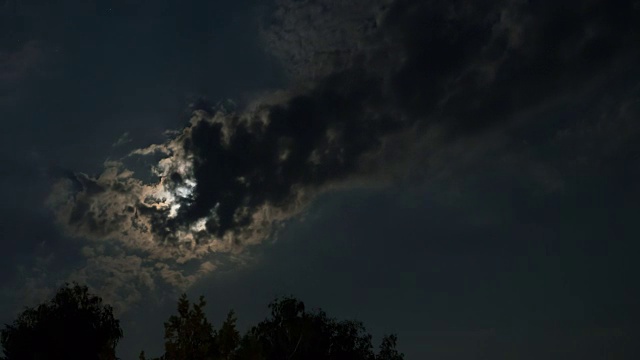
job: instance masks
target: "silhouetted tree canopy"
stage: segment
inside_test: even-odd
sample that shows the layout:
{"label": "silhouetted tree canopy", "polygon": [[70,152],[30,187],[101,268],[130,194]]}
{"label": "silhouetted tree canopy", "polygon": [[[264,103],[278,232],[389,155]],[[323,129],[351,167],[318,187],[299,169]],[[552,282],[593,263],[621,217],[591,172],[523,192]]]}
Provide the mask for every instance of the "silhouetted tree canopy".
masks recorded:
{"label": "silhouetted tree canopy", "polygon": [[236,327],[236,320],[235,313],[232,309],[228,314],[226,319],[223,323],[215,338],[217,350],[218,359],[225,360],[229,360],[234,359],[236,349],[237,349],[240,343],[240,334]]}
{"label": "silhouetted tree canopy", "polygon": [[107,360],[116,359],[115,348],[123,333],[118,320],[114,318],[112,308],[108,305],[103,305],[100,297],[90,294],[88,288],[74,283],[73,285],[66,284],[58,290],[53,299],[34,308],[26,308],[11,325],[5,324],[0,334],[5,360],[77,359],[88,360]]}
{"label": "silhouetted tree canopy", "polygon": [[[372,337],[366,330],[361,322],[347,320],[339,321],[329,317],[321,310],[306,312],[304,303],[294,298],[277,299],[269,305],[271,312],[269,317],[252,328],[241,338],[235,326],[236,320],[235,313],[231,311],[221,326],[219,331],[215,331],[207,320],[203,310],[205,303],[204,298],[200,297],[199,302],[191,307],[185,294],[178,301],[178,314],[171,316],[165,327],[165,354],[158,359],[165,360],[199,359],[226,360],[369,360],[403,360],[405,356],[396,350],[397,337],[394,335],[384,336],[377,355],[373,350]],[[145,359],[143,351],[139,359]]]}
{"label": "silhouetted tree canopy", "polygon": [[[236,314],[231,310],[217,331],[208,320],[204,311],[207,302],[202,296],[192,304],[184,293],[178,300],[176,313],[164,323],[164,354],[155,360],[403,360],[405,356],[396,350],[397,336],[391,335],[383,337],[378,353],[374,352],[372,338],[360,321],[330,319],[323,310],[307,311],[303,302],[291,297],[277,299],[270,304],[270,316],[251,328],[242,336],[236,328]],[[115,349],[123,334],[118,320],[114,318],[112,307],[102,304],[102,298],[88,293],[88,287],[75,284],[66,284],[58,290],[53,299],[34,308],[26,308],[11,325],[6,324],[0,334],[5,356],[0,360],[116,360]],[[145,352],[140,352],[139,360],[146,360]]]}
{"label": "silhouetted tree canopy", "polygon": [[203,309],[206,304],[203,296],[199,297],[199,302],[191,307],[189,301],[184,293],[178,301],[178,315],[171,316],[165,324],[165,353],[164,358],[173,360],[208,359],[212,359],[215,351],[215,334],[212,326],[206,318]]}

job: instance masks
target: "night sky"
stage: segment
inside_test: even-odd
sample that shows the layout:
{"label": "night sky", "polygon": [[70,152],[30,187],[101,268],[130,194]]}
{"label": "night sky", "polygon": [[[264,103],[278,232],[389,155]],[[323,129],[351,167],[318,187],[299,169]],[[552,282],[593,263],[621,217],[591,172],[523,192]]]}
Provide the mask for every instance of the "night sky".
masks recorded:
{"label": "night sky", "polygon": [[64,282],[79,281],[113,305],[126,335],[116,351],[122,359],[134,359],[142,349],[153,356],[162,352],[163,321],[172,313],[179,293],[207,297],[209,317],[216,325],[231,307],[237,311],[241,331],[265,317],[273,297],[291,294],[335,317],[361,319],[377,340],[385,333],[398,333],[398,348],[410,359],[640,359],[640,271],[640,229],[640,1],[303,0],[182,1],[171,0],[0,0],[0,312],[0,324],[9,323],[24,306],[44,301]]}

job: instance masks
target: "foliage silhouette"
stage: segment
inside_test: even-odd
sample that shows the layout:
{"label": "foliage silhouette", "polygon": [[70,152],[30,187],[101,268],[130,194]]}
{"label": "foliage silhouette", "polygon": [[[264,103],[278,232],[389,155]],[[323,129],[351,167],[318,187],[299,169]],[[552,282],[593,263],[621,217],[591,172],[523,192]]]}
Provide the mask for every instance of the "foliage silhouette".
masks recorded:
{"label": "foliage silhouette", "polygon": [[165,324],[165,353],[164,358],[173,360],[208,359],[212,358],[214,351],[214,342],[215,336],[212,325],[208,321],[204,313],[203,309],[206,304],[204,297],[200,296],[198,304],[194,303],[192,309],[185,293],[178,301],[178,315],[172,315]]}
{"label": "foliage silhouette", "polygon": [[116,359],[115,352],[116,345],[123,335],[119,322],[113,315],[113,309],[108,305],[103,305],[100,297],[90,294],[87,287],[75,284],[66,284],[58,290],[53,299],[34,308],[26,308],[11,325],[6,324],[0,333],[0,337],[4,352],[4,360],[33,360],[56,359],[109,360]]}
{"label": "foliage silhouette", "polygon": [[236,319],[235,313],[232,309],[228,314],[220,329],[217,333],[216,340],[218,359],[225,360],[230,360],[234,359],[235,351],[240,344],[240,334],[236,327]]}
{"label": "foliage silhouette", "polygon": [[[372,336],[366,330],[361,322],[347,320],[339,321],[329,317],[321,310],[307,312],[303,302],[291,297],[277,299],[269,305],[271,312],[269,317],[250,329],[242,338],[237,330],[235,313],[231,310],[219,331],[215,331],[207,320],[203,310],[206,303],[202,296],[192,309],[184,293],[178,302],[178,314],[171,316],[165,327],[165,354],[157,359],[166,360],[198,359],[228,360],[403,360],[405,356],[396,350],[397,336],[391,335],[383,337],[378,354],[373,351]],[[143,351],[139,359],[145,359]]]}
{"label": "foliage silhouette", "polygon": [[[230,311],[218,330],[208,321],[204,309],[207,303],[202,295],[196,303],[190,303],[185,293],[178,300],[176,312],[164,324],[164,354],[155,360],[403,360],[405,356],[396,350],[397,337],[393,335],[385,336],[377,353],[373,352],[372,338],[361,322],[349,320],[339,321],[330,317],[322,310],[307,311],[303,302],[291,297],[276,299],[269,305],[270,316],[249,329],[243,337],[236,328],[236,314]],[[46,360],[50,359],[81,360],[116,360],[115,349],[123,334],[118,320],[114,318],[112,307],[102,304],[102,298],[88,293],[88,287],[75,284],[66,284],[58,290],[53,299],[34,308],[26,308],[11,325],[6,325],[0,332],[4,355],[3,360]],[[145,352],[140,352],[139,360],[146,360]]]}
{"label": "foliage silhouette", "polygon": [[396,350],[397,337],[395,334],[391,334],[384,337],[381,343],[379,353],[375,360],[404,360],[404,355]]}

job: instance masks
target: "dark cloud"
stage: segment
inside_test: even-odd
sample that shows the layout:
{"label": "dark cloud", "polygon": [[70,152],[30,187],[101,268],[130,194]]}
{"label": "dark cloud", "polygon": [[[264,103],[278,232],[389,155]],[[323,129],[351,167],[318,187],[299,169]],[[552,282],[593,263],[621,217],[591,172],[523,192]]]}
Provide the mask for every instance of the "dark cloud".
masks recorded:
{"label": "dark cloud", "polygon": [[[372,60],[378,56],[377,62],[389,57],[388,49],[394,45],[387,43],[381,43],[380,30],[385,12],[393,1],[387,0],[378,0],[364,1],[360,0],[342,1],[337,0],[305,1],[275,0],[276,8],[264,20],[262,36],[267,46],[267,50],[285,65],[286,71],[292,79],[314,80],[354,66],[356,61],[367,59]],[[382,54],[375,51],[380,49]]]}
{"label": "dark cloud", "polygon": [[[207,223],[207,228],[218,236],[250,222],[249,215],[253,213],[255,208],[268,204],[284,208],[295,199],[298,190],[320,188],[326,184],[345,179],[358,170],[361,156],[366,153],[377,150],[381,147],[381,136],[399,128],[397,121],[374,104],[381,95],[374,92],[380,86],[374,81],[361,77],[358,82],[340,83],[344,80],[340,75],[306,93],[295,96],[283,103],[264,107],[257,111],[264,114],[264,124],[255,119],[244,122],[233,116],[229,119],[231,130],[224,136],[222,123],[199,122],[192,130],[191,135],[184,143],[185,149],[194,154],[194,180],[196,184],[194,198],[178,215],[177,220],[191,222],[208,214],[212,209],[216,208],[215,220]],[[245,214],[238,213],[242,209],[246,209]],[[181,176],[176,176],[176,180],[181,181]]]}
{"label": "dark cloud", "polygon": [[619,63],[637,57],[638,51],[634,45],[639,39],[640,34],[633,24],[638,20],[639,12],[629,3],[614,6],[605,2],[573,2],[556,5],[515,1],[496,2],[489,6],[463,1],[447,2],[431,1],[424,2],[398,1],[387,17],[387,25],[398,40],[402,42],[406,59],[400,70],[393,76],[393,89],[401,106],[417,116],[432,115],[456,133],[480,130],[511,120],[517,114],[553,98],[570,94],[610,71],[612,66],[630,66]]}
{"label": "dark cloud", "polygon": [[[61,223],[71,234],[98,240],[118,240],[120,248],[147,252],[160,261],[168,274],[165,280],[196,275],[182,275],[178,267],[187,261],[204,261],[214,253],[237,254],[271,235],[275,225],[298,214],[318,193],[362,179],[386,180],[405,164],[423,167],[427,176],[437,176],[443,167],[450,170],[476,157],[467,155],[508,147],[521,140],[515,134],[534,125],[541,126],[522,135],[531,140],[539,130],[547,141],[565,127],[561,121],[550,125],[531,116],[561,99],[585,100],[584,93],[600,93],[619,84],[616,76],[637,75],[633,68],[639,57],[640,9],[631,2],[582,1],[545,4],[514,0],[479,4],[471,1],[340,1],[281,1],[273,18],[265,26],[264,39],[292,76],[291,89],[267,95],[236,111],[200,104],[189,126],[165,143],[134,151],[131,156],[160,155],[160,160],[154,170],[156,181],[147,184],[125,167],[130,158],[107,163],[105,172],[97,176],[75,175],[58,183],[50,201]],[[532,165],[529,170],[545,181],[559,184],[549,167]],[[630,110],[637,101],[637,93],[612,99],[614,104]],[[625,115],[612,118],[635,129],[627,109]],[[526,159],[526,151],[519,147],[519,160]],[[207,265],[198,275],[215,268]],[[501,145],[490,143],[497,138]]]}

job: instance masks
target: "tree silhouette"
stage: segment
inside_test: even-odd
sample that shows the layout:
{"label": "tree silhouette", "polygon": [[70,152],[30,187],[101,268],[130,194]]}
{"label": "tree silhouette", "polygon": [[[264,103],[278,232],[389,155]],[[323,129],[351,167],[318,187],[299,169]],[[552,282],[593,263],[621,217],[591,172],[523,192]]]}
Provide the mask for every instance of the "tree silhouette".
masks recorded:
{"label": "tree silhouette", "polygon": [[[165,330],[164,341],[165,353],[158,360],[403,360],[405,356],[396,350],[397,337],[393,335],[384,336],[377,355],[373,350],[372,336],[368,334],[361,322],[348,320],[339,321],[329,317],[321,310],[307,312],[304,303],[292,297],[277,299],[269,305],[271,313],[268,318],[254,326],[241,337],[237,329],[235,312],[231,310],[221,325],[220,330],[216,332],[204,313],[205,299],[201,296],[197,303],[191,304],[184,293],[177,302],[177,314],[173,315],[164,324]],[[11,325],[7,325],[0,331],[0,338],[4,353],[2,360],[46,360],[50,359],[81,360],[116,360],[115,349],[123,334],[118,320],[114,318],[112,307],[103,304],[100,297],[90,294],[87,287],[75,284],[66,284],[58,290],[53,299],[34,308],[26,308]],[[144,351],[139,356],[140,360],[146,360]]]}
{"label": "tree silhouette", "polygon": [[343,359],[356,360],[375,360],[371,337],[366,331],[362,323],[355,321],[338,321],[329,317],[321,310],[306,313],[304,303],[293,298],[283,298],[270,303],[271,317],[263,321],[249,331],[248,336],[255,339],[265,359],[339,360]]}
{"label": "tree silhouette", "polygon": [[381,343],[379,352],[375,360],[404,360],[404,355],[396,350],[397,337],[394,333],[393,335],[388,335],[383,338]]}
{"label": "tree silhouette", "polygon": [[213,359],[215,352],[215,335],[212,325],[207,320],[203,310],[206,302],[203,296],[200,297],[198,304],[194,303],[192,309],[185,293],[179,298],[177,309],[179,314],[171,316],[165,324],[165,351],[164,360],[170,360]]}
{"label": "tree silhouette", "polygon": [[[304,303],[294,298],[285,298],[277,299],[270,304],[271,316],[250,329],[242,338],[236,328],[236,317],[233,311],[229,312],[219,331],[215,331],[207,320],[203,310],[205,303],[203,296],[191,310],[188,298],[184,294],[178,302],[178,315],[173,315],[165,325],[165,354],[159,359],[166,360],[183,359],[244,360],[403,360],[405,356],[396,350],[397,337],[393,335],[385,336],[382,340],[378,354],[373,351],[372,336],[368,334],[361,322],[347,320],[339,321],[329,317],[321,310],[306,312]],[[145,359],[143,351],[139,359]]]}
{"label": "tree silhouette", "polygon": [[52,300],[33,308],[26,308],[10,326],[6,324],[0,333],[0,338],[4,351],[4,360],[76,359],[91,360],[109,360],[116,359],[115,352],[116,345],[123,335],[119,321],[113,317],[113,309],[107,305],[103,305],[100,297],[90,294],[87,287],[75,284],[66,284],[58,290]]}
{"label": "tree silhouette", "polygon": [[229,360],[233,359],[236,350],[240,344],[240,334],[236,328],[236,320],[235,313],[232,309],[228,314],[226,319],[223,323],[215,338],[215,340],[217,347],[217,359],[225,360]]}

